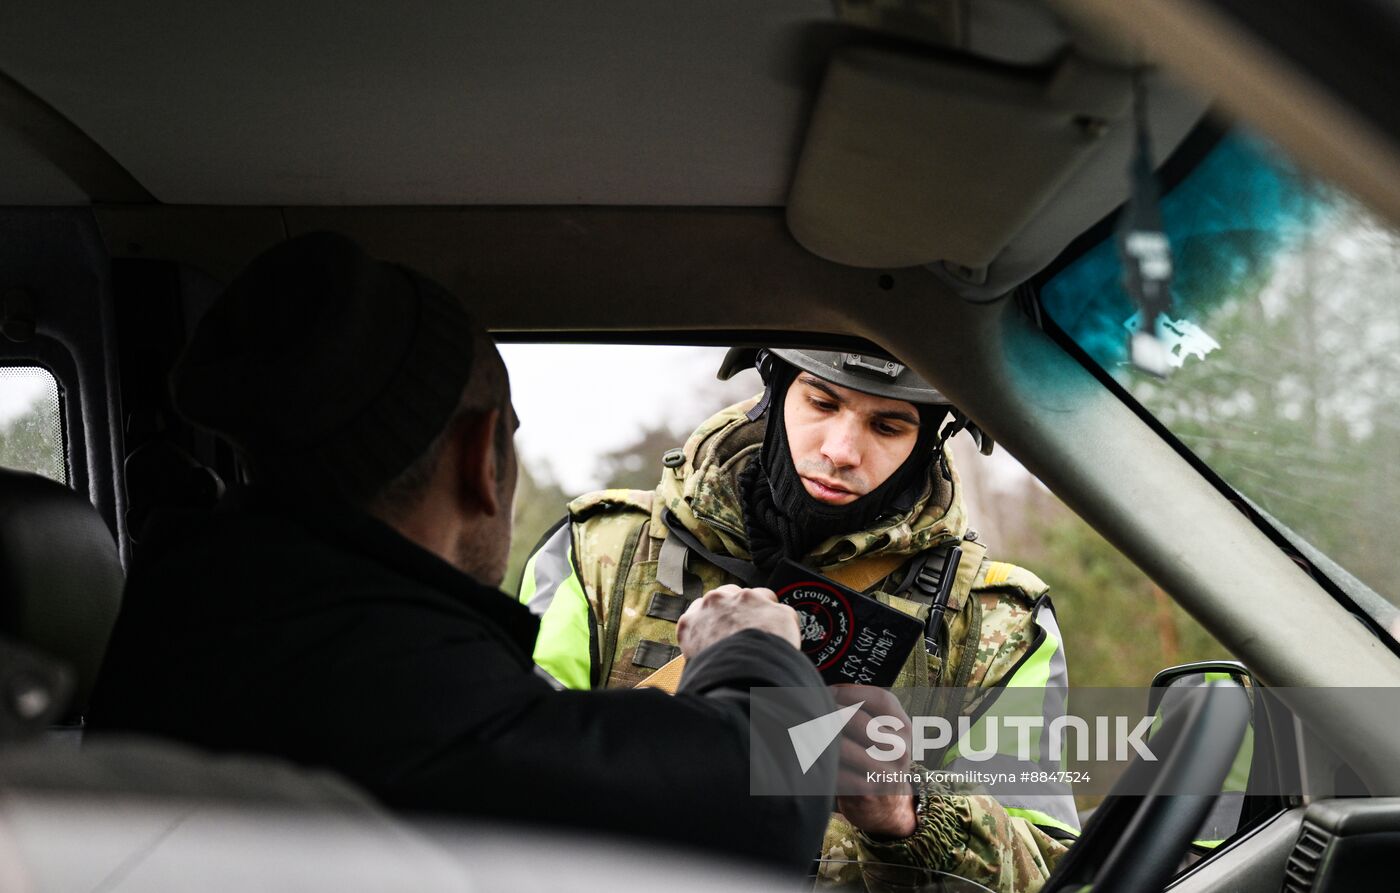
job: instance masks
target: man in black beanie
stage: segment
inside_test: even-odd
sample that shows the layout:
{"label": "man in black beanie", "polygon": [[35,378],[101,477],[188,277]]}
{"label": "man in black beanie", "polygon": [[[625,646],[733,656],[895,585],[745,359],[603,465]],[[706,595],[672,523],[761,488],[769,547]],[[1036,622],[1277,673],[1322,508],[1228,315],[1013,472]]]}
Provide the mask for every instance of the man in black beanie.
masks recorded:
{"label": "man in black beanie", "polygon": [[[153,733],[216,750],[264,753],[338,770],[394,807],[550,822],[647,835],[791,866],[803,866],[817,851],[831,798],[749,796],[750,750],[769,746],[749,733],[750,686],[806,687],[812,696],[792,724],[832,708],[831,698],[799,650],[796,616],[767,591],[726,586],[695,601],[683,620],[679,642],[693,663],[678,695],[559,692],[531,661],[539,621],[496,588],[504,571],[515,482],[514,415],[501,356],[454,296],[411,270],[372,259],[344,237],[313,233],[271,248],[241,273],[204,319],[171,378],[176,408],[191,422],[235,444],[253,480],[213,512],[158,515],[146,531],[92,703],[93,730]],[[806,775],[827,781],[836,769],[826,758]],[[656,823],[655,816],[674,811],[686,821]],[[767,764],[786,767],[788,760],[761,753]]]}

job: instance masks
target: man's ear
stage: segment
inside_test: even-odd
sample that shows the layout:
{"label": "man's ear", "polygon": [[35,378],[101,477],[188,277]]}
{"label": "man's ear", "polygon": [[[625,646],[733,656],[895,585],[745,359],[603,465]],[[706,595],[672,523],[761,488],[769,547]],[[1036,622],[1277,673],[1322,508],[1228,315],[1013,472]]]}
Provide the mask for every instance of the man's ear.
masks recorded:
{"label": "man's ear", "polygon": [[490,516],[498,514],[502,509],[497,477],[497,467],[502,458],[495,453],[495,433],[500,417],[500,409],[494,409],[473,414],[462,420],[459,435],[459,477],[462,499],[478,513]]}

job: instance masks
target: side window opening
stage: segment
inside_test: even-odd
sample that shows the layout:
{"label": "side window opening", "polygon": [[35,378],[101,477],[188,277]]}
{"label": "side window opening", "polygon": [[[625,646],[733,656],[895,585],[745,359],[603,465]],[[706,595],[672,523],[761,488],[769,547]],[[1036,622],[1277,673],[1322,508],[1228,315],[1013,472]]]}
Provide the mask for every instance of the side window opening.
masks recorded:
{"label": "side window opening", "polygon": [[[662,476],[661,454],[684,444],[691,431],[708,415],[762,390],[757,372],[748,371],[725,383],[715,378],[725,347],[511,343],[502,346],[522,427],[515,438],[520,457],[512,560],[503,585],[512,593],[524,562],[543,534],[563,517],[568,500],[590,491],[608,488],[653,489]],[[1167,594],[1000,447],[983,457],[965,433],[951,441],[971,524],[999,558],[1028,568],[1048,582],[1066,639],[1071,686],[1144,688],[1163,667],[1200,660],[1230,658],[1230,653]]]}
{"label": "side window opening", "polygon": [[0,366],[0,467],[35,473],[66,485],[69,481],[67,445],[65,441],[62,391],[55,376],[43,367],[32,365]]}
{"label": "side window opening", "polygon": [[[515,499],[512,554],[503,587],[514,596],[525,563],[544,535],[562,518],[569,500],[596,489],[655,489],[663,474],[662,454],[684,444],[691,431],[712,413],[763,390],[756,371],[723,383],[715,380],[725,347],[506,343],[500,348],[511,376],[512,397],[521,423],[516,439],[520,473]],[[1065,643],[1071,688],[1145,689],[1160,669],[1194,661],[1230,659],[1232,654],[1167,594],[1002,448],[985,457],[965,432],[950,441],[970,522],[995,558],[1027,568],[1048,583]],[[1101,803],[1102,794],[1076,795],[1077,808],[1086,812]]]}

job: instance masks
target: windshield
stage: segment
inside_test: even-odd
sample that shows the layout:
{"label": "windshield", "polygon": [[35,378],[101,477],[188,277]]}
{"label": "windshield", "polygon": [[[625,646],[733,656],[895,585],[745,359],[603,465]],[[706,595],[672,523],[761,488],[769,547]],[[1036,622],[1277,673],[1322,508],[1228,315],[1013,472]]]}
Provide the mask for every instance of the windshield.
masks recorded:
{"label": "windshield", "polygon": [[1160,203],[1173,257],[1172,308],[1166,327],[1173,369],[1162,379],[1137,371],[1128,362],[1128,327],[1136,312],[1121,283],[1116,244],[1110,235],[1046,282],[1039,293],[1052,320],[1178,439],[1284,531],[1297,548],[1377,619],[1389,622],[1400,594],[1400,554],[1392,527],[1400,497],[1400,238],[1348,197],[1293,168],[1274,148],[1257,138],[1237,132],[1228,134]]}

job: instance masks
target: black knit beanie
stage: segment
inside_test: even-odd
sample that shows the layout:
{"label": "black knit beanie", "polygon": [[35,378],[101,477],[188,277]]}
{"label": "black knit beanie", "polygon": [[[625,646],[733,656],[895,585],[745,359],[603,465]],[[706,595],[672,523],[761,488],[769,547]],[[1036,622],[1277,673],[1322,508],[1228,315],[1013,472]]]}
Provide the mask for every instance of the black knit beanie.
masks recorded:
{"label": "black knit beanie", "polygon": [[370,258],[351,240],[328,232],[297,236],[263,253],[241,272],[204,317],[171,376],[175,409],[192,423],[226,437],[245,453],[257,482],[334,496],[362,505],[424,453],[452,417],[470,375],[475,325],[462,303],[438,284],[405,268]]}
{"label": "black knit beanie", "polygon": [[924,489],[933,465],[940,423],[947,413],[944,407],[918,405],[921,426],[912,452],[885,482],[847,505],[833,506],[814,499],[806,491],[795,468],[787,438],[784,411],[786,394],[799,372],[787,363],[777,363],[772,374],[764,440],[761,453],[741,474],[739,480],[743,514],[752,559],[758,568],[769,573],[782,557],[801,563],[810,550],[829,537],[865,530],[890,510],[911,508]]}

